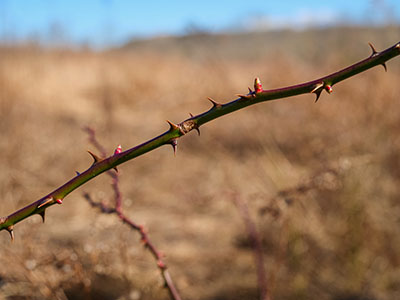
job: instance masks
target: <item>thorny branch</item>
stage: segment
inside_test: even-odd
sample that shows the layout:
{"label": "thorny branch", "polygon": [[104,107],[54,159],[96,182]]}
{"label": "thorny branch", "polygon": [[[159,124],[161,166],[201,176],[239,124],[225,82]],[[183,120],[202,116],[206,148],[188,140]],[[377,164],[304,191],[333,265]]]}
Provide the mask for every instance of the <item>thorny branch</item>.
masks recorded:
{"label": "thorny branch", "polygon": [[191,114],[189,118],[177,124],[168,121],[170,128],[165,132],[154,138],[123,152],[116,152],[112,155],[106,158],[102,158],[89,151],[94,161],[86,171],[79,173],[66,183],[40,199],[13,213],[5,217],[0,217],[0,230],[6,230],[10,233],[11,239],[14,239],[13,229],[15,224],[33,215],[38,214],[45,220],[45,210],[49,207],[55,204],[62,204],[64,198],[73,191],[88,181],[102,173],[114,168],[123,163],[146,153],[166,144],[171,145],[176,152],[177,143],[177,139],[195,129],[200,134],[199,127],[210,121],[246,107],[252,105],[263,102],[308,93],[315,93],[317,102],[323,90],[329,93],[332,93],[332,86],[337,83],[376,66],[381,65],[386,69],[386,61],[400,55],[400,41],[388,49],[379,52],[370,44],[373,53],[367,58],[339,71],[315,80],[296,85],[276,89],[266,90],[262,88],[260,80],[257,77],[254,83],[254,92],[249,87],[249,92],[232,101],[225,104],[221,104],[210,98],[209,99],[213,106],[206,112],[196,115]]}
{"label": "thorny branch", "polygon": [[[182,300],[177,290],[171,276],[163,259],[163,255],[154,245],[149,238],[144,227],[134,222],[123,213],[122,206],[122,195],[119,186],[119,172],[108,171],[108,173],[112,178],[112,186],[114,193],[115,207],[112,207],[102,202],[95,202],[92,198],[89,193],[85,192],[83,196],[92,207],[99,208],[102,213],[109,214],[116,214],[121,221],[140,233],[141,241],[146,249],[148,249],[155,259],[159,268],[165,284],[169,292],[172,299],[177,300]],[[102,157],[106,156],[105,148],[96,140],[95,130],[87,126],[85,129],[89,136],[89,142],[101,153]],[[120,145],[116,148],[116,153],[122,149]]]}

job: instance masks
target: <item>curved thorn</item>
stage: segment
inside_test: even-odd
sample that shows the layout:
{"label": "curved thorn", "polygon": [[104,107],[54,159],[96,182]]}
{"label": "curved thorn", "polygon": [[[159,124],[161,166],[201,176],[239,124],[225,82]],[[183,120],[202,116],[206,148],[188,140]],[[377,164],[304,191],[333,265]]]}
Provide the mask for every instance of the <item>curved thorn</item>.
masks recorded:
{"label": "curved thorn", "polygon": [[75,171],[77,176],[81,175],[80,174],[80,172],[76,171]]}
{"label": "curved thorn", "polygon": [[249,86],[248,88],[249,94],[252,94],[253,92],[251,88]]}
{"label": "curved thorn", "polygon": [[221,104],[216,102],[216,101],[209,97],[206,98],[212,103],[214,109],[215,108],[220,108],[222,105]]}
{"label": "curved thorn", "polygon": [[313,92],[316,94],[315,104],[317,102],[320,97],[322,90],[323,89]]}
{"label": "curved thorn", "polygon": [[179,131],[183,136],[185,133],[180,126],[173,123],[168,120],[166,120],[167,122],[170,126],[169,132],[170,131],[180,130]]}
{"label": "curved thorn", "polygon": [[14,240],[14,238],[13,225],[11,225],[9,226],[5,229],[9,232],[12,243]]}
{"label": "curved thorn", "polygon": [[45,199],[36,207],[39,208],[40,208],[46,205],[54,202],[54,201],[53,197],[50,197]]}
{"label": "curved thorn", "polygon": [[198,127],[193,128],[197,131],[198,135],[199,137],[200,135],[200,131],[199,127]]}
{"label": "curved thorn", "polygon": [[315,93],[320,89],[324,87],[324,83],[323,82],[318,84],[317,84],[311,92],[311,93]]}
{"label": "curved thorn", "polygon": [[371,48],[372,52],[371,56],[373,56],[378,53],[372,43],[368,42],[368,43]]}
{"label": "curved thorn", "polygon": [[45,210],[43,210],[43,211],[38,214],[42,217],[43,224],[44,222],[45,224]]}
{"label": "curved thorn", "polygon": [[384,67],[385,71],[386,73],[387,71],[387,67],[385,63],[380,64]]}
{"label": "curved thorn", "polygon": [[63,199],[56,199],[56,201],[58,204],[62,204],[63,203]]}
{"label": "curved thorn", "polygon": [[165,121],[170,125],[170,131],[175,130],[180,128],[175,124],[168,120]]}
{"label": "curved thorn", "polygon": [[103,160],[98,156],[89,150],[87,152],[91,155],[94,161],[93,165],[94,164],[95,164]]}

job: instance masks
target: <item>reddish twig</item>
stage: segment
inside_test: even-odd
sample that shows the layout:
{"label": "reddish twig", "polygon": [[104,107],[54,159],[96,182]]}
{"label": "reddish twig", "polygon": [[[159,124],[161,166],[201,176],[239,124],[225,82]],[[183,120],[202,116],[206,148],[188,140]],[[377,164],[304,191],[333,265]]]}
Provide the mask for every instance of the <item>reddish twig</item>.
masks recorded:
{"label": "reddish twig", "polygon": [[269,300],[271,299],[269,291],[267,278],[265,269],[264,265],[263,250],[261,239],[256,227],[256,226],[251,217],[248,208],[247,203],[241,199],[239,195],[234,195],[233,199],[235,204],[236,205],[245,225],[247,233],[254,251],[254,257],[255,265],[257,269],[257,275],[258,285],[260,296],[260,300]]}
{"label": "reddish twig", "polygon": [[[141,237],[141,242],[143,243],[144,247],[148,249],[155,259],[159,268],[165,284],[169,292],[172,299],[177,300],[182,300],[177,290],[171,276],[163,259],[163,255],[154,245],[150,240],[143,225],[138,224],[131,220],[123,213],[122,206],[122,195],[119,186],[119,173],[111,171],[106,172],[112,177],[112,186],[114,193],[115,207],[112,207],[102,202],[97,202],[93,200],[89,193],[84,193],[84,197],[92,207],[98,207],[102,213],[109,214],[116,214],[121,221],[129,226],[134,230],[138,231]],[[85,129],[89,135],[89,142],[98,149],[102,156],[106,157],[106,152],[103,146],[96,140],[95,130],[87,126]],[[121,147],[117,146],[116,152],[121,151]]]}

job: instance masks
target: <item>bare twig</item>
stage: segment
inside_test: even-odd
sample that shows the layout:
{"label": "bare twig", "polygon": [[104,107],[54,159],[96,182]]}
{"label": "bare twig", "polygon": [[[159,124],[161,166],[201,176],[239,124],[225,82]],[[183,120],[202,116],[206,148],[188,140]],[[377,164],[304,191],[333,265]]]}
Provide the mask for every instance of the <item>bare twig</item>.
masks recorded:
{"label": "bare twig", "polygon": [[[165,284],[169,292],[172,299],[177,300],[182,300],[177,290],[171,276],[163,259],[163,255],[154,245],[150,240],[143,226],[136,223],[129,218],[123,213],[122,206],[122,195],[119,186],[119,172],[110,171],[106,172],[112,177],[112,186],[114,193],[115,206],[112,207],[102,202],[97,202],[93,200],[89,193],[84,193],[84,197],[92,207],[98,207],[102,213],[109,214],[116,214],[121,221],[140,233],[141,241],[146,249],[148,249],[155,259],[159,268]],[[89,135],[89,142],[95,146],[104,157],[106,155],[104,148],[98,141],[96,137],[95,130],[89,127],[85,128]],[[116,150],[120,149],[119,145]]]}

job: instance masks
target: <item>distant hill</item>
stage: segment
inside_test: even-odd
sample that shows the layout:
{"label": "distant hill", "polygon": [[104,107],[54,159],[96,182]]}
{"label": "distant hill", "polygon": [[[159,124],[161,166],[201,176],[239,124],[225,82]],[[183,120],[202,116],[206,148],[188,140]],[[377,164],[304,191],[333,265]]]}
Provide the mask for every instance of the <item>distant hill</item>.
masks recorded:
{"label": "distant hill", "polygon": [[184,55],[193,59],[213,56],[231,59],[256,59],[269,54],[283,51],[304,58],[310,59],[314,58],[319,59],[325,52],[339,44],[344,51],[349,51],[349,61],[365,53],[366,43],[371,41],[379,49],[400,41],[400,26],[394,26],[390,27],[371,28],[359,27],[339,27],[301,31],[288,30],[261,32],[221,34],[211,34],[203,33],[180,36],[159,37],[151,39],[133,40],[122,46],[117,50],[141,52],[153,52],[163,55]]}

